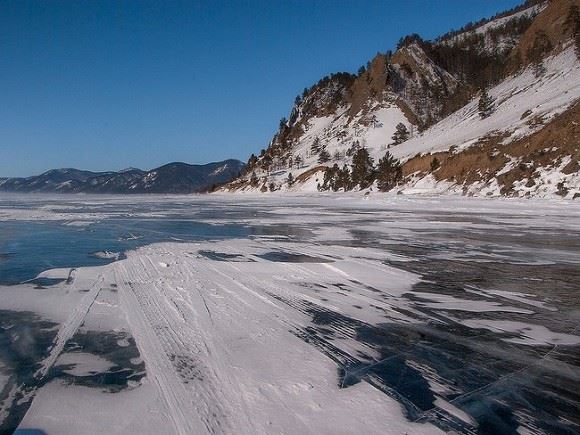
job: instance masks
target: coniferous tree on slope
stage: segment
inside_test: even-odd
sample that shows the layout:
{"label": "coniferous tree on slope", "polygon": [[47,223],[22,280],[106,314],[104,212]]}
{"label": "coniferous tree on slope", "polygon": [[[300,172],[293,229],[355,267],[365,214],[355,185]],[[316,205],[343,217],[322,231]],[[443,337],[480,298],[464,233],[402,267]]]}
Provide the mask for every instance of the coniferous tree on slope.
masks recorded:
{"label": "coniferous tree on slope", "polygon": [[257,186],[259,181],[255,171],[253,171],[250,178],[250,184],[255,187],[256,186]]}
{"label": "coniferous tree on slope", "polygon": [[400,144],[408,140],[409,136],[409,132],[406,126],[402,123],[398,123],[396,127],[396,130],[392,137],[392,139],[394,144]]}
{"label": "coniferous tree on slope", "polygon": [[326,149],[326,146],[323,146],[320,152],[318,160],[318,163],[322,164],[327,162],[329,161],[331,157],[329,153]]}
{"label": "coniferous tree on slope", "polygon": [[294,159],[294,163],[297,169],[301,168],[303,163],[303,157],[302,159],[301,155],[297,155]]}
{"label": "coniferous tree on slope", "polygon": [[248,160],[247,165],[249,168],[253,168],[257,162],[258,161],[257,157],[253,154],[252,153]]}
{"label": "coniferous tree on slope", "polygon": [[366,148],[362,148],[357,151],[353,157],[351,176],[352,184],[355,186],[359,185],[361,189],[366,188],[371,185],[374,180],[375,172],[373,159],[370,156]]}
{"label": "coniferous tree on slope", "polygon": [[342,169],[338,171],[336,184],[337,186],[337,190],[342,188],[345,191],[352,189],[351,184],[351,175],[348,167],[346,163],[345,162]]}
{"label": "coniferous tree on slope", "polygon": [[310,150],[313,155],[315,155],[319,154],[320,150],[321,150],[320,139],[317,137],[316,136],[311,146]]}
{"label": "coniferous tree on slope", "polygon": [[431,172],[433,172],[439,168],[440,167],[440,163],[436,156],[434,157],[431,162],[430,165]]}
{"label": "coniferous tree on slope", "polygon": [[332,189],[330,190],[336,191],[336,181],[338,170],[338,165],[334,164],[331,168],[327,168],[325,172],[323,178],[323,184],[319,190],[327,190]]}
{"label": "coniferous tree on slope", "polygon": [[377,171],[377,186],[380,191],[388,191],[394,188],[402,178],[402,168],[400,162],[389,153],[391,152],[387,152],[384,157],[379,160]]}
{"label": "coniferous tree on slope", "polygon": [[481,119],[484,119],[490,116],[494,112],[495,108],[495,104],[494,100],[487,92],[487,90],[483,89],[480,96],[478,106],[478,112]]}
{"label": "coniferous tree on slope", "polygon": [[351,188],[350,172],[346,163],[341,170],[336,163],[331,167],[326,169],[324,174],[323,183],[319,190],[331,190],[335,192],[341,189],[345,191],[350,190]]}

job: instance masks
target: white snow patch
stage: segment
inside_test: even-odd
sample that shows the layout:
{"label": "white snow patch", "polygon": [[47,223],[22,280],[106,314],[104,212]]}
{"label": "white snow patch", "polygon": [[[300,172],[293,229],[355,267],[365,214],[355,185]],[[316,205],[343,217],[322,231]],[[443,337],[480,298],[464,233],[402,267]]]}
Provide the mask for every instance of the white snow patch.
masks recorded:
{"label": "white snow patch", "polygon": [[514,321],[502,320],[481,319],[463,320],[463,324],[471,328],[476,328],[487,329],[496,332],[513,333],[521,336],[518,338],[506,338],[504,341],[532,346],[543,345],[576,345],[580,344],[580,336],[571,334],[554,332],[544,326],[535,324]]}
{"label": "white snow patch", "polygon": [[74,376],[87,376],[105,372],[114,367],[114,364],[96,355],[82,352],[68,352],[60,355],[55,364],[58,366],[72,366],[71,368],[63,369],[64,372]]}

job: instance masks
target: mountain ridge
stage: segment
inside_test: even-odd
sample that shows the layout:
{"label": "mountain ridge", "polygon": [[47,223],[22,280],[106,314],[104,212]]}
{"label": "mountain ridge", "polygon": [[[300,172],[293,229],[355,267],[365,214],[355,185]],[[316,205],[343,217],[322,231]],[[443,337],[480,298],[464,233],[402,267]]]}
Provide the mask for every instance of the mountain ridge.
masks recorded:
{"label": "mountain ridge", "polygon": [[194,165],[181,162],[172,162],[147,171],[135,168],[127,168],[120,171],[109,171],[99,172],[85,171],[72,168],[51,169],[39,175],[27,177],[0,178],[0,191],[7,192],[48,193],[99,193],[126,194],[149,193],[198,193],[210,190],[216,185],[227,182],[238,176],[244,167],[244,163],[234,159],[228,159],[223,161]]}

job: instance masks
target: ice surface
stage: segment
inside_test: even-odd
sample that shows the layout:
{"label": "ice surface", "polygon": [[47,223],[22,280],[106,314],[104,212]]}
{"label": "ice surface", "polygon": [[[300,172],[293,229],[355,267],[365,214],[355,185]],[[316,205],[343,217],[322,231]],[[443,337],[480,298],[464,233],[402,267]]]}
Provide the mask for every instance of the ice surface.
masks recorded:
{"label": "ice surface", "polygon": [[[435,433],[446,429],[470,434],[484,423],[503,433],[516,433],[514,428],[560,428],[551,415],[560,413],[576,425],[578,404],[578,368],[574,363],[580,351],[580,333],[576,332],[578,306],[576,273],[580,259],[580,206],[571,202],[398,197],[373,194],[364,198],[356,194],[340,196],[229,196],[114,199],[116,212],[105,206],[109,198],[71,198],[68,205],[82,215],[90,207],[98,221],[106,222],[113,213],[119,233],[127,234],[127,224],[117,217],[131,214],[130,219],[141,220],[141,208],[150,208],[161,226],[170,215],[185,242],[157,242],[153,227],[118,261],[98,267],[59,268],[46,271],[39,276],[63,281],[40,289],[29,283],[0,287],[2,313],[33,313],[51,323],[43,327],[51,343],[40,352],[30,379],[19,385],[10,366],[1,368],[5,385],[15,385],[15,393],[2,395],[4,411],[16,412],[6,404],[33,399],[19,427],[44,429],[47,433],[94,433],[96,427],[112,433]],[[56,203],[46,209],[41,200],[29,209],[18,203],[0,204],[6,216],[23,223],[26,214],[65,224],[70,220]],[[7,338],[17,344],[26,324],[36,338],[33,320],[16,317],[12,321],[1,320]],[[190,240],[180,225],[193,219],[212,233]],[[247,236],[217,232],[230,224],[247,228]],[[95,231],[96,225],[79,231]],[[176,233],[166,232],[167,241]]]}
{"label": "ice surface", "polygon": [[481,328],[504,333],[512,333],[518,336],[517,338],[504,339],[507,341],[529,345],[576,345],[580,344],[580,335],[575,335],[562,333],[558,333],[551,331],[544,326],[521,322],[497,320],[465,320],[463,323],[472,328]]}

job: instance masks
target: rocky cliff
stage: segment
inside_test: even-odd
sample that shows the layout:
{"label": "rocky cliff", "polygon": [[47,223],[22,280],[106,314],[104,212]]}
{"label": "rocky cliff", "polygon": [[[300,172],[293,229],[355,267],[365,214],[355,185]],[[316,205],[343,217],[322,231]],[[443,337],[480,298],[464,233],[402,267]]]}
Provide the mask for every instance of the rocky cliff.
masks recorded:
{"label": "rocky cliff", "polygon": [[[345,73],[331,74],[298,96],[288,118],[281,121],[279,129],[266,149],[249,160],[243,176],[221,188],[228,191],[321,190],[378,189],[380,182],[364,186],[357,183],[353,174],[353,158],[363,148],[374,165],[374,179],[381,179],[379,162],[387,153],[398,161],[401,177],[387,186],[400,193],[461,193],[473,195],[560,196],[571,198],[580,195],[578,109],[580,94],[580,0],[554,0],[550,1],[530,1],[514,9],[442,36],[432,41],[425,41],[418,34],[401,38],[396,51],[379,54],[355,74]],[[326,183],[334,170],[342,168],[352,176],[349,183]],[[489,99],[487,109],[482,109],[482,98]]]}

